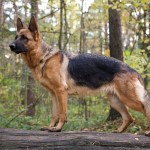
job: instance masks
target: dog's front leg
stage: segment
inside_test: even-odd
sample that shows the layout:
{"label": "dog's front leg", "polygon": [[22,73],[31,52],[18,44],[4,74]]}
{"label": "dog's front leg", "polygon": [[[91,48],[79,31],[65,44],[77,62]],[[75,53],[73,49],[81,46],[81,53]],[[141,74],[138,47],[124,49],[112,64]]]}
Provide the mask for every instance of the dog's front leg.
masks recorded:
{"label": "dog's front leg", "polygon": [[49,126],[45,126],[40,129],[44,131],[46,130],[49,130],[54,127],[55,127],[59,120],[58,106],[58,102],[56,97],[54,93],[51,93],[52,99],[52,118],[51,122]]}
{"label": "dog's front leg", "polygon": [[58,106],[58,102],[56,97],[55,94],[52,94],[52,117],[51,124],[50,122],[49,128],[51,128],[55,126],[56,126],[57,122],[58,124],[59,119]]}
{"label": "dog's front leg", "polygon": [[56,127],[53,127],[49,128],[49,131],[52,132],[57,132],[61,131],[62,128],[64,124],[67,120],[67,98],[68,94],[66,90],[63,88],[59,88],[59,89],[55,91],[56,99],[57,97],[58,107],[58,113],[59,119],[58,123]]}

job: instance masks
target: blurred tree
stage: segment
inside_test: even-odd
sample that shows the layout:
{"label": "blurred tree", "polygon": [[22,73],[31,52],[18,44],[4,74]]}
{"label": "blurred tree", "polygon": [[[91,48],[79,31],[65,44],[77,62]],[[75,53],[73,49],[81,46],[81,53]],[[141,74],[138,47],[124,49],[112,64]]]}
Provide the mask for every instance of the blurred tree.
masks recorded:
{"label": "blurred tree", "polygon": [[38,19],[38,4],[39,0],[30,0],[31,10],[31,16],[35,16],[36,19]]}
{"label": "blurred tree", "polygon": [[[109,9],[109,44],[110,52],[110,56],[120,60],[123,61],[123,55],[122,42],[122,38],[121,25],[120,12],[115,9],[114,10],[111,6]],[[111,107],[109,112],[109,116],[108,116],[107,120],[114,120],[118,117],[120,117],[120,114],[115,110]],[[112,5],[113,5],[113,2],[117,1],[115,0],[109,0],[109,4]]]}
{"label": "blurred tree", "polygon": [[[27,85],[27,98],[25,103],[26,103],[27,110],[26,113],[27,116],[34,116],[36,111],[35,108],[37,100],[36,99],[34,92],[35,86],[35,82],[31,74],[28,74]],[[35,16],[35,17],[37,21],[38,15],[38,0],[30,0],[31,8],[31,16]]]}
{"label": "blurred tree", "polygon": [[0,25],[2,25],[4,20],[3,16],[4,18],[3,14],[4,16],[4,10],[3,5],[4,7],[3,2],[3,0],[0,0]]}
{"label": "blurred tree", "polygon": [[60,26],[59,37],[58,46],[59,44],[59,49],[62,50],[62,46],[63,36],[63,25],[64,19],[63,21],[64,15],[63,14],[64,4],[64,0],[60,0]]}
{"label": "blurred tree", "polygon": [[69,33],[68,29],[69,31],[69,26],[67,16],[67,6],[65,0],[64,2],[64,24],[65,22],[64,29],[64,41],[63,50],[67,50],[69,48],[67,47],[69,40],[69,35],[70,37]]}
{"label": "blurred tree", "polygon": [[69,25],[68,26],[67,12],[67,8],[66,1],[62,0],[60,0],[60,21],[59,20],[60,24],[59,31],[59,36],[58,45],[60,50],[65,50],[67,49],[67,45],[69,41],[68,31]]}
{"label": "blurred tree", "polygon": [[[3,39],[2,34],[4,22],[4,4],[3,0],[0,0],[0,41],[4,40]],[[0,48],[2,49],[3,48],[3,44],[0,44]]]}
{"label": "blurred tree", "polygon": [[82,0],[81,9],[81,14],[80,27],[80,42],[79,53],[84,53],[84,52],[85,48],[84,50],[85,42],[85,31],[84,18],[84,14],[83,10],[84,4],[84,0]]}

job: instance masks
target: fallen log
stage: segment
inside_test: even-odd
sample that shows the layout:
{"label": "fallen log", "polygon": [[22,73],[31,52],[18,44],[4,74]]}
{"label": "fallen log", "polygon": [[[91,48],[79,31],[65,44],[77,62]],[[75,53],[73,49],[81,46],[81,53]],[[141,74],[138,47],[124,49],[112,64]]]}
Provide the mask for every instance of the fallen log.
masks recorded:
{"label": "fallen log", "polygon": [[150,137],[147,137],[143,135],[138,135],[123,133],[124,134],[114,133],[103,133],[84,131],[86,132],[80,131],[61,132],[55,133],[43,131],[20,130],[16,129],[0,129],[0,150],[6,150],[13,149],[18,150],[22,149],[31,150],[43,150],[47,149],[52,150],[59,150],[57,149],[64,150],[85,150],[83,149],[90,150],[122,150],[126,149],[130,150],[137,149],[150,149]]}

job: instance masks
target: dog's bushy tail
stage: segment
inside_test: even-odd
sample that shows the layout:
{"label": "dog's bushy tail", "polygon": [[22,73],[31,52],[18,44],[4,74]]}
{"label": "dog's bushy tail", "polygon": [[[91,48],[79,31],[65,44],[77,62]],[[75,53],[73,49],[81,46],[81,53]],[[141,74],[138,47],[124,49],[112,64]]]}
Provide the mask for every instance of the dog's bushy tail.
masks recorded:
{"label": "dog's bushy tail", "polygon": [[144,104],[144,108],[145,114],[148,119],[148,120],[150,124],[150,97],[146,89],[145,90],[144,101],[143,106]]}

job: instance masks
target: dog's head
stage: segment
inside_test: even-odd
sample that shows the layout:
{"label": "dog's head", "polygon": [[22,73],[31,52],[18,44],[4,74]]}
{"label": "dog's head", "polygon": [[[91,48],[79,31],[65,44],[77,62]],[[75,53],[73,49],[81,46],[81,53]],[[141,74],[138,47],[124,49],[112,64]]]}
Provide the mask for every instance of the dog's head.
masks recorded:
{"label": "dog's head", "polygon": [[36,20],[34,16],[32,16],[30,20],[30,22],[28,28],[24,26],[20,18],[17,19],[17,34],[14,41],[9,45],[10,49],[17,54],[21,53],[25,53],[34,49],[37,48],[38,44],[40,38],[38,30],[38,26]]}

